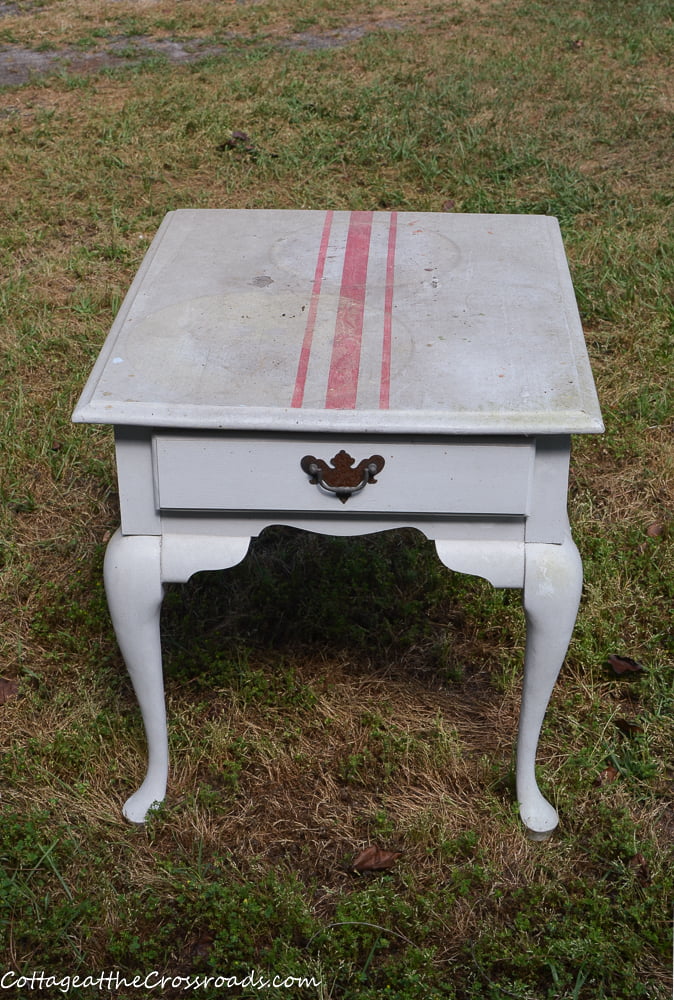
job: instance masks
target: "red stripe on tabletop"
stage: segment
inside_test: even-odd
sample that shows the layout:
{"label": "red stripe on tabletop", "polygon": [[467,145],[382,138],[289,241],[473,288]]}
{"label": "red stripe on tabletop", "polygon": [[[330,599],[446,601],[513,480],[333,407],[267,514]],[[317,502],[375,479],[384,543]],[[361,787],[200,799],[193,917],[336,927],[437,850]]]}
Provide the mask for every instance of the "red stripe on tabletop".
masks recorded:
{"label": "red stripe on tabletop", "polygon": [[363,325],[368,260],[373,216],[373,212],[352,212],[346,243],[339,302],[325,404],[326,408],[345,409],[354,409],[356,403]]}
{"label": "red stripe on tabletop", "polygon": [[310,355],[315,327],[318,306],[333,216],[333,212],[329,210],[326,214],[316,266],[304,337],[300,355],[291,407],[301,407],[303,402]]}
{"label": "red stripe on tabletop", "polygon": [[390,217],[387,255],[384,309],[384,322],[380,394],[380,409],[388,409],[390,398],[391,364],[392,316],[396,239],[397,233],[397,213],[393,212]]}

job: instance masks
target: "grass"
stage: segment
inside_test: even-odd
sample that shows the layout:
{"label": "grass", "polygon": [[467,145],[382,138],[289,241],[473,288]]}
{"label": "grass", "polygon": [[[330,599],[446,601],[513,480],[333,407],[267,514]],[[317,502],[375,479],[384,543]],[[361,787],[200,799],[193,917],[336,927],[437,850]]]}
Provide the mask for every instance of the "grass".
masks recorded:
{"label": "grass", "polygon": [[[44,1],[0,16],[0,44],[98,56],[97,69],[76,60],[19,88],[0,90],[0,344],[3,354],[1,672],[20,692],[0,705],[0,940],[5,968],[19,977],[39,968],[52,975],[138,974],[313,977],[321,986],[268,987],[267,996],[476,1000],[661,1000],[671,989],[673,710],[672,572],[674,261],[671,184],[672,62],[674,31],[668,2],[394,1],[385,8],[363,0],[240,3]],[[542,846],[525,840],[514,810],[512,769],[524,624],[517,594],[444,572],[421,537],[402,533],[345,541],[274,528],[260,537],[247,561],[227,574],[202,574],[166,595],[162,621],[173,768],[168,799],[143,829],[128,827],[119,806],[143,774],[144,742],[139,716],[108,621],[101,580],[104,546],[118,519],[112,440],[106,428],[71,426],[70,413],[115,312],[165,211],[181,207],[260,207],[545,212],[560,218],[607,428],[605,436],[574,442],[570,510],[587,580],[577,628],[544,725],[540,777],[563,815],[559,835]],[[405,853],[390,871],[358,877],[349,861],[369,842]],[[636,681],[617,680],[603,666],[611,651],[639,659],[647,669]],[[191,62],[174,66],[150,45],[163,39],[203,46]],[[127,996],[182,996],[169,982],[163,990],[128,987]],[[244,149],[227,144],[234,130],[252,137]],[[84,1000],[102,993],[91,984],[69,991]],[[261,993],[249,984],[228,991],[243,998]],[[105,65],[113,40],[126,57]],[[639,725],[625,736],[620,719]]]}

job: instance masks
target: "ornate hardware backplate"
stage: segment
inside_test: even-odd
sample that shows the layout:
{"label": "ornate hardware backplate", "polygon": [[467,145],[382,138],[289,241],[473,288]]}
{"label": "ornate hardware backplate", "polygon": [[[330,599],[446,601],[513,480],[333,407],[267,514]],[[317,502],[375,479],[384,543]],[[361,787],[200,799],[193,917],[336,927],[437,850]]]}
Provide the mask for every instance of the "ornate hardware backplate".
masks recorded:
{"label": "ornate hardware backplate", "polygon": [[330,465],[323,460],[310,455],[303,456],[300,463],[302,470],[310,476],[310,482],[325,491],[331,493],[344,503],[354,494],[361,491],[366,485],[377,482],[374,476],[381,472],[385,464],[384,458],[378,454],[362,460],[354,467],[355,459],[343,449],[330,460]]}

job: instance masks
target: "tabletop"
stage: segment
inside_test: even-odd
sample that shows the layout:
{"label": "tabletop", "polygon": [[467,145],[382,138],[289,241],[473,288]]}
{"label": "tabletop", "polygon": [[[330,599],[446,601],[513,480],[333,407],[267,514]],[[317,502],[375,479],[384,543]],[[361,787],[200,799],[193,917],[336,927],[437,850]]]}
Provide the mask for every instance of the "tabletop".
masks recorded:
{"label": "tabletop", "polygon": [[545,216],[436,213],[202,209],[173,211],[165,217],[107,338],[72,418],[77,422],[231,430],[334,431],[436,434],[557,434],[601,432],[603,425],[557,219]]}

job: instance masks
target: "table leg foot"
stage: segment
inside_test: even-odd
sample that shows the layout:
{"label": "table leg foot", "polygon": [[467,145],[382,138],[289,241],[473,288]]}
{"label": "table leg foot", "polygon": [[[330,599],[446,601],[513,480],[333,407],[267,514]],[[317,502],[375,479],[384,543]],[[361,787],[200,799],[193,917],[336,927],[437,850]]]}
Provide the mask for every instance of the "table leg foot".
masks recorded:
{"label": "table leg foot", "polygon": [[578,551],[569,533],[562,545],[527,543],[525,558],[524,606],[527,624],[527,636],[517,753],[517,795],[521,818],[531,839],[546,839],[558,825],[558,811],[540,794],[535,775],[535,759],[541,727],[553,688],[564,660],[575,622],[582,588],[582,565]]}
{"label": "table leg foot", "polygon": [[146,822],[148,812],[153,808],[159,806],[165,797],[167,780],[167,775],[163,778],[158,775],[145,780],[139,789],[128,798],[122,808],[123,815],[130,823],[141,824]]}
{"label": "table leg foot", "polygon": [[148,765],[146,777],[138,791],[128,799],[123,809],[125,817],[136,824],[144,822],[148,809],[162,801],[165,796],[168,772],[168,746],[160,638],[160,614],[163,591],[161,579],[161,542],[159,536],[125,536],[118,530],[112,537],[107,547],[104,566],[104,578],[107,600],[118,644],[126,665],[141,711],[148,745]]}

